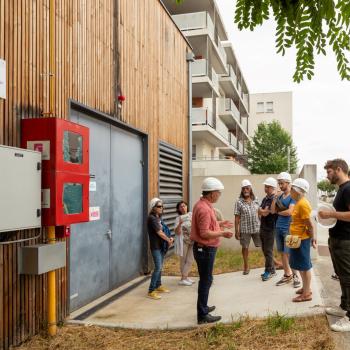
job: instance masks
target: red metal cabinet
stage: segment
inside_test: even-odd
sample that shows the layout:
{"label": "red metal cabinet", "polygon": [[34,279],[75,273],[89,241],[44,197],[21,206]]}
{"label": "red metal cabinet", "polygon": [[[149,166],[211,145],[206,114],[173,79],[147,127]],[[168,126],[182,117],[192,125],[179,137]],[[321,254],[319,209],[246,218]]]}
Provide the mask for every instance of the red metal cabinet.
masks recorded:
{"label": "red metal cabinet", "polygon": [[37,118],[33,119],[23,119],[21,122],[21,137],[22,147],[35,150],[42,152],[42,222],[43,226],[54,226],[69,225],[75,223],[89,221],[89,129],[83,126],[68,121],[63,119],[53,118]]}

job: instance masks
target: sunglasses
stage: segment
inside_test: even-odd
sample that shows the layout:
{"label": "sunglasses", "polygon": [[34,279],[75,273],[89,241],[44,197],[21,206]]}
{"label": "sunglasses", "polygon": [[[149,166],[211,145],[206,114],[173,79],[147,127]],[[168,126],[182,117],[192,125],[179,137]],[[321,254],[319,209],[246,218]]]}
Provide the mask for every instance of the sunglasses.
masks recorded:
{"label": "sunglasses", "polygon": [[157,205],[156,208],[163,208],[163,205]]}

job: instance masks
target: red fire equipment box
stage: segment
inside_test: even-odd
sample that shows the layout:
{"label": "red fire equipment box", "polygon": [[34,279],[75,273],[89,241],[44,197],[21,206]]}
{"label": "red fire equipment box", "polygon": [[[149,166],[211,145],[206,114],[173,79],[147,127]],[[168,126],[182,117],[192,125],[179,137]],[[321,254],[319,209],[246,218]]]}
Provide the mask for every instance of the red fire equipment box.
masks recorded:
{"label": "red fire equipment box", "polygon": [[66,226],[74,223],[85,222],[89,221],[89,128],[73,123],[63,119],[53,118],[34,118],[32,119],[22,119],[21,124],[21,139],[22,147],[42,152],[42,226]]}

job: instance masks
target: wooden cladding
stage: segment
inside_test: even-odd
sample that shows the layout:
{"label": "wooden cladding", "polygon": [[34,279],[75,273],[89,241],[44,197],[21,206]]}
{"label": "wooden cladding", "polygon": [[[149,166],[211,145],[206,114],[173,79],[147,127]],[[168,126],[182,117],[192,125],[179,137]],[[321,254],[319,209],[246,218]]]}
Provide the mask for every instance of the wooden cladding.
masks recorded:
{"label": "wooden cladding", "polygon": [[184,193],[187,200],[188,183],[187,179],[188,169],[188,68],[186,60],[186,52],[189,48],[181,33],[175,25],[159,1],[122,0],[118,2],[118,33],[120,69],[119,85],[122,93],[127,98],[123,103],[121,116],[122,120],[148,133],[149,137],[149,197],[158,196],[158,172],[157,166],[152,166],[158,164],[158,141],[164,141],[183,151],[183,158]]}
{"label": "wooden cladding", "polygon": [[[183,155],[184,198],[187,199],[188,181],[188,71],[186,59],[188,45],[159,0],[56,0],[55,27],[55,106],[53,115],[69,119],[69,98],[112,116],[116,116],[116,97],[119,93],[127,97],[117,115],[126,123],[141,130],[149,135],[149,196],[158,195],[158,141],[164,141],[181,150]],[[0,0],[0,58],[6,60],[7,72],[7,100],[0,99],[0,144],[20,146],[20,119],[40,117],[49,113],[49,83],[50,79],[49,60],[49,0]],[[42,238],[29,242],[0,246],[0,349],[7,349],[13,344],[18,344],[45,327],[47,322],[47,276],[18,276],[17,271],[17,249],[19,245],[39,243],[45,240],[45,231]],[[66,317],[68,308],[67,291],[69,267],[57,271],[57,318],[62,321]],[[19,239],[38,235],[38,229],[0,235],[0,239]]]}

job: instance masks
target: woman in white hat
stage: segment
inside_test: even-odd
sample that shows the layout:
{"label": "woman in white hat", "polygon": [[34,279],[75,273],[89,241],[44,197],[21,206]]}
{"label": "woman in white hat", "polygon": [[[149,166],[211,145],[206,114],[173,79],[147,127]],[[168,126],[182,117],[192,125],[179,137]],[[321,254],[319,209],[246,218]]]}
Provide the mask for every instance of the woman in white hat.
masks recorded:
{"label": "woman in white hat", "polygon": [[259,231],[260,229],[260,221],[258,215],[259,204],[253,192],[251,182],[246,179],[242,181],[241,188],[241,192],[239,197],[235,203],[234,209],[235,221],[235,236],[237,240],[239,240],[242,247],[242,254],[244,263],[243,274],[246,275],[250,273],[249,266],[248,256],[249,254],[249,245],[252,238],[256,247],[261,247],[261,243]]}
{"label": "woman in white hat", "polygon": [[163,212],[163,205],[162,201],[158,198],[153,198],[149,204],[149,215],[147,221],[147,226],[150,244],[151,253],[154,261],[154,270],[152,274],[148,293],[148,297],[155,300],[161,299],[160,293],[167,293],[170,291],[166,287],[162,286],[161,281],[161,276],[165,253],[166,253],[166,249],[164,249],[164,243],[168,246],[173,245],[173,238],[167,236],[163,231],[161,220],[161,216]]}
{"label": "woman in white hat", "polygon": [[292,213],[292,219],[290,227],[290,234],[298,237],[302,240],[299,248],[290,248],[289,263],[291,268],[299,271],[302,279],[302,288],[296,291],[297,297],[293,298],[293,302],[303,302],[312,300],[311,283],[311,269],[312,267],[310,253],[311,244],[316,249],[316,240],[314,237],[314,231],[311,219],[311,213],[312,209],[309,201],[305,198],[305,194],[309,191],[309,184],[306,179],[298,178],[293,181],[291,189],[291,196],[296,202],[295,206]]}

